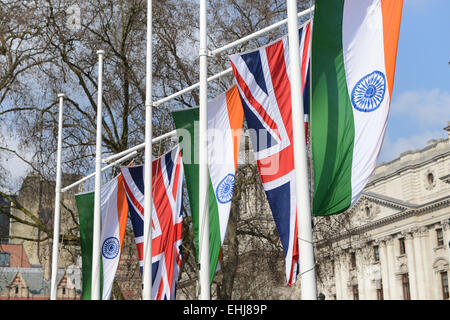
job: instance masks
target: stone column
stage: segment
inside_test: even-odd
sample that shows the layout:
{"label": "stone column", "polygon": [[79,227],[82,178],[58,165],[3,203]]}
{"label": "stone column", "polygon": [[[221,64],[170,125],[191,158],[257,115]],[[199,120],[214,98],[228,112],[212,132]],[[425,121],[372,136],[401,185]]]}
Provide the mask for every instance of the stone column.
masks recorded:
{"label": "stone column", "polygon": [[412,232],[407,232],[403,235],[405,236],[405,241],[407,257],[408,271],[409,275],[410,287],[411,300],[415,300],[419,299],[418,294],[418,289],[417,276],[415,260],[415,249],[413,236]]}
{"label": "stone column", "polygon": [[448,260],[450,263],[450,219],[446,219],[442,221],[441,222],[443,231],[444,239],[444,247],[447,253]]}
{"label": "stone column", "polygon": [[423,259],[423,265],[425,284],[424,288],[425,294],[425,299],[435,299],[433,289],[432,291],[433,272],[432,263],[433,265],[432,256],[432,249],[430,245],[429,232],[427,227],[420,227],[420,237],[422,249]]}
{"label": "stone column", "polygon": [[341,285],[340,294],[340,299],[343,300],[348,300],[347,285],[348,277],[348,269],[346,266],[345,251],[341,251],[339,257],[339,262],[338,260],[340,272],[340,281]]}
{"label": "stone column", "polygon": [[[377,262],[374,261],[374,251],[373,247],[376,246],[380,247],[379,241],[375,241],[370,243],[369,243],[364,247],[365,263],[364,267],[365,273],[364,280],[364,284],[366,288],[366,299],[373,300],[377,300],[377,284],[382,278],[382,273],[380,260]],[[379,249],[379,256],[381,260],[381,254]]]}
{"label": "stone column", "polygon": [[328,288],[328,294],[326,298],[326,299],[331,300],[333,295],[333,287],[334,289],[334,294],[337,298],[337,285],[339,276],[337,273],[337,269],[335,261],[333,264],[333,262],[336,258],[334,255],[331,259],[330,257],[330,268],[332,271],[332,275],[330,284]]}
{"label": "stone column", "polygon": [[417,294],[418,299],[422,300],[427,299],[426,290],[426,282],[424,264],[425,263],[424,258],[421,237],[421,233],[420,228],[416,228],[412,230],[415,252],[416,277],[417,287]]}
{"label": "stone column", "polygon": [[401,299],[400,295],[398,294],[398,290],[396,282],[396,278],[395,274],[396,272],[395,259],[394,240],[392,236],[387,236],[386,239],[387,259],[389,268],[389,272],[388,279],[389,277],[390,295],[390,299]]}
{"label": "stone column", "polygon": [[337,253],[334,258],[334,266],[335,264],[334,271],[335,282],[336,298],[337,300],[342,299],[342,288],[343,286],[341,272],[341,266],[340,261],[341,257],[340,256],[340,252],[337,252]]}
{"label": "stone column", "polygon": [[380,257],[380,261],[381,273],[383,288],[383,295],[385,300],[389,300],[392,299],[391,296],[391,289],[389,277],[390,273],[388,259],[387,252],[387,248],[386,241],[382,239],[379,243]]}
{"label": "stone column", "polygon": [[359,243],[355,245],[355,257],[356,261],[355,274],[357,280],[358,288],[359,299],[362,300],[367,300],[366,288],[365,278],[366,278],[363,273],[366,268],[365,269],[364,262],[364,258],[363,256],[362,245]]}

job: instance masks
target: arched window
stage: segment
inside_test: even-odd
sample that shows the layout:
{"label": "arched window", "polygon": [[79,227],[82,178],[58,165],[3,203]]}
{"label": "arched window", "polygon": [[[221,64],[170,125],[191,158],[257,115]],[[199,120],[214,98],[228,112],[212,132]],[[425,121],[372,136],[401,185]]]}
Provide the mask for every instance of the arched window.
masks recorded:
{"label": "arched window", "polygon": [[370,215],[370,208],[371,207],[367,206],[366,205],[365,210],[366,217],[369,217]]}
{"label": "arched window", "polygon": [[429,185],[433,185],[434,181],[434,175],[432,173],[428,173],[427,178],[427,182],[428,180]]}

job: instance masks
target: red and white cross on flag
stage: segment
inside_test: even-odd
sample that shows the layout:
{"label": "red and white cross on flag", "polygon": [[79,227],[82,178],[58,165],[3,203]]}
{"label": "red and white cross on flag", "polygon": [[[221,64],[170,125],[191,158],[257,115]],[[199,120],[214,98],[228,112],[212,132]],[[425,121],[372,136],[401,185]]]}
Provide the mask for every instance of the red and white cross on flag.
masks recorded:
{"label": "red and white cross on flag", "polygon": [[[184,174],[180,151],[178,147],[152,162],[152,179],[153,203],[152,226],[152,299],[159,300],[174,300],[176,295],[176,285],[178,280],[181,264],[182,226],[183,194],[182,190]],[[121,170],[124,178],[124,182],[129,208],[130,217],[134,231],[141,271],[143,266],[144,216],[144,165],[133,167],[122,167]]]}

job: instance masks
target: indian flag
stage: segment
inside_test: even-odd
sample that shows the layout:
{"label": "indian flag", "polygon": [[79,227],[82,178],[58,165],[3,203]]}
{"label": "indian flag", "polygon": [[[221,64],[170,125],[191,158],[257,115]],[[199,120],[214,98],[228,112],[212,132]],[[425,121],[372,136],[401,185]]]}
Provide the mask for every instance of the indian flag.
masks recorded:
{"label": "indian flag", "polygon": [[[123,242],[125,234],[128,212],[128,206],[123,181],[123,177],[121,174],[101,187],[101,213],[102,217],[101,238],[101,253],[102,257],[101,266],[101,280],[100,284],[102,300],[109,300],[111,294],[113,282],[120,259]],[[82,297],[85,301],[91,299],[92,263],[93,229],[94,201],[94,191],[75,195],[79,216],[82,257]]]}
{"label": "indian flag", "polygon": [[386,127],[393,87],[398,42],[403,0],[316,0],[312,44],[312,103],[310,113],[310,119],[314,176],[313,214],[317,216],[336,214],[344,211],[353,205],[359,197],[374,169],[384,136]]}
{"label": "indian flag", "polygon": [[[234,86],[208,103],[208,166],[210,178],[209,191],[210,237],[210,281],[212,281],[217,268],[221,248],[224,240],[230,212],[236,172],[243,120],[243,109],[237,87]],[[198,179],[199,166],[198,135],[199,107],[185,110],[177,111],[172,113],[183,154],[183,161],[194,229],[194,240],[196,248],[196,254],[198,259],[199,237],[199,217],[198,194],[199,190]]]}

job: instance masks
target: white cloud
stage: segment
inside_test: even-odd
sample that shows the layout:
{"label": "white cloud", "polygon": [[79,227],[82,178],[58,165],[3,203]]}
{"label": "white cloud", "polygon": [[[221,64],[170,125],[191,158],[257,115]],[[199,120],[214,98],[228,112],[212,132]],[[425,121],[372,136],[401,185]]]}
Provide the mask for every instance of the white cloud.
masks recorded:
{"label": "white cloud", "polygon": [[427,128],[441,126],[446,123],[447,120],[450,120],[450,93],[439,89],[435,89],[428,91],[410,91],[402,93],[392,103],[390,111],[392,116],[399,117],[412,120],[422,128]]}
{"label": "white cloud", "polygon": [[435,131],[428,131],[415,135],[407,137],[399,137],[395,139],[391,139],[388,135],[386,135],[382,146],[378,160],[378,163],[391,161],[400,156],[400,154],[407,151],[418,150],[424,148],[430,140],[435,139],[441,139],[446,138],[447,135],[445,131],[441,130],[437,130]]}
{"label": "white cloud", "polygon": [[408,91],[402,93],[392,102],[386,135],[383,144],[378,161],[389,161],[398,157],[402,152],[421,149],[425,147],[429,140],[447,138],[447,133],[442,129],[447,126],[450,116],[450,93],[439,89],[430,90]]}

